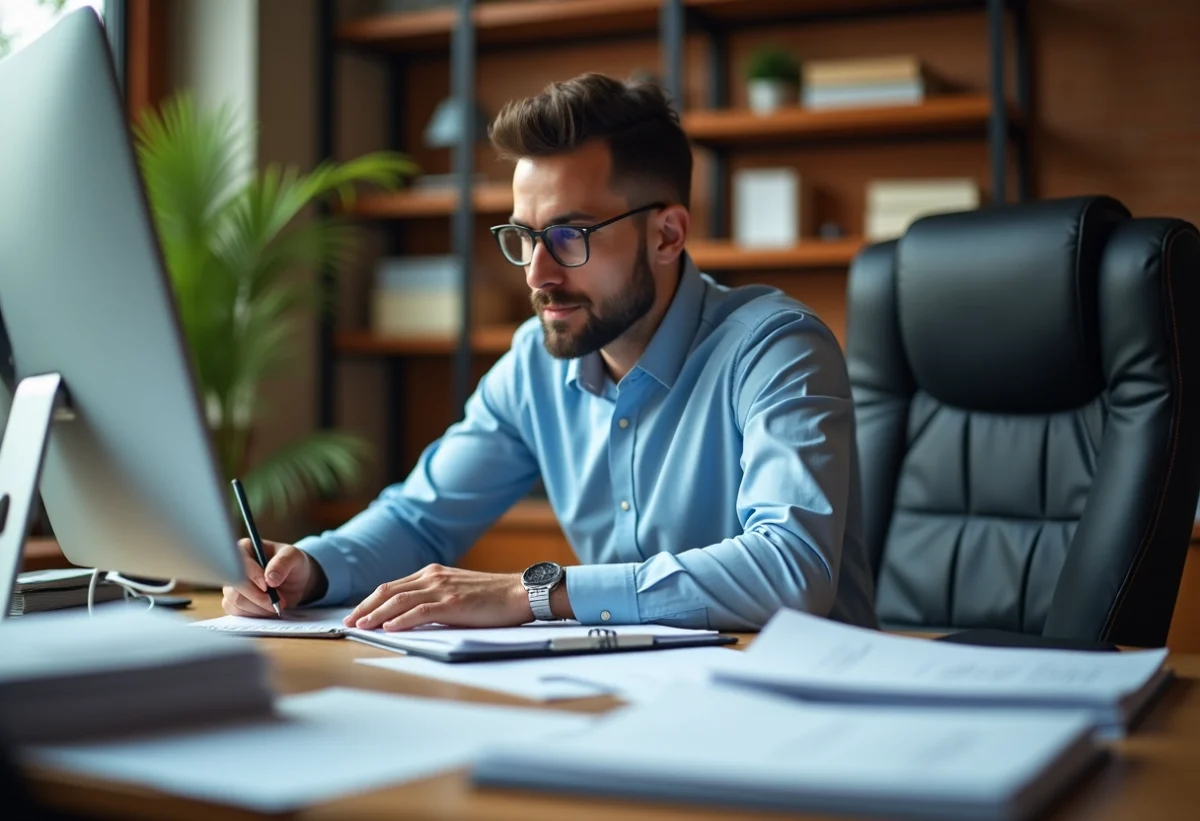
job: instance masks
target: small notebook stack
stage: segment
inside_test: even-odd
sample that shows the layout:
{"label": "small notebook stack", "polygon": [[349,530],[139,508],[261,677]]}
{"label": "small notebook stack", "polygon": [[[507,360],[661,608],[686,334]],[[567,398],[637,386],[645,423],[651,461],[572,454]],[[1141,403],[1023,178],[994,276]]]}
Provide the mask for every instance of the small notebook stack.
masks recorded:
{"label": "small notebook stack", "polygon": [[[68,568],[26,572],[18,575],[9,616],[18,616],[31,613],[86,606],[89,586],[92,570],[85,568]],[[97,604],[121,599],[124,592],[120,585],[101,579],[96,585],[93,602]]]}
{"label": "small notebook stack", "polygon": [[252,643],[240,642],[215,633],[190,629],[182,618],[162,612],[120,607],[89,616],[86,610],[60,611],[0,622],[0,737],[17,744],[64,741],[185,726],[197,723],[269,715],[273,702],[265,659]]}

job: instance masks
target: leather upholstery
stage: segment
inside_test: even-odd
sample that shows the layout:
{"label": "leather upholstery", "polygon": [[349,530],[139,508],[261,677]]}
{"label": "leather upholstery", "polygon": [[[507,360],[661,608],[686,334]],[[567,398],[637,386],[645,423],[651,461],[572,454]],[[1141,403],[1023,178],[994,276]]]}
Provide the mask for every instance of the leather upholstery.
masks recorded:
{"label": "leather upholstery", "polygon": [[994,628],[1054,637],[1161,647],[1166,640],[1200,490],[1200,433],[1195,420],[1200,381],[1195,325],[1184,312],[1200,302],[1200,235],[1185,221],[1161,218],[1132,219],[1123,205],[1108,197],[1079,197],[928,217],[913,224],[901,239],[866,247],[852,264],[849,278],[847,359],[856,406],[866,539],[877,578],[877,613],[883,626],[940,629]]}

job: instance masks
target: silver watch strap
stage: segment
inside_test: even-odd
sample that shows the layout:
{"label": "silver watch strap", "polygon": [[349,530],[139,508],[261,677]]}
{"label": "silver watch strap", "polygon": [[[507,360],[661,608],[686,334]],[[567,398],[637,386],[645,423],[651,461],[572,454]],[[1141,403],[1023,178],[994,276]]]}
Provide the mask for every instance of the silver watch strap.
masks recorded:
{"label": "silver watch strap", "polygon": [[551,590],[547,587],[529,588],[528,593],[530,606],[535,619],[546,621],[554,620],[554,616],[550,604],[550,596]]}

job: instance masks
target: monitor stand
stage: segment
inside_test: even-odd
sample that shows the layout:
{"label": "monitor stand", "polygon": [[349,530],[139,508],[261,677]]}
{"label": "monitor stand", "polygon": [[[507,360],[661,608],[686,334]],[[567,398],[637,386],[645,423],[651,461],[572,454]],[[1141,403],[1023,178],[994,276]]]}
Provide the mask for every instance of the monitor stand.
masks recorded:
{"label": "monitor stand", "polygon": [[74,419],[61,374],[53,373],[24,378],[17,385],[0,448],[0,620],[7,618],[10,612],[16,579],[20,566],[31,517],[38,491],[46,447],[52,422]]}

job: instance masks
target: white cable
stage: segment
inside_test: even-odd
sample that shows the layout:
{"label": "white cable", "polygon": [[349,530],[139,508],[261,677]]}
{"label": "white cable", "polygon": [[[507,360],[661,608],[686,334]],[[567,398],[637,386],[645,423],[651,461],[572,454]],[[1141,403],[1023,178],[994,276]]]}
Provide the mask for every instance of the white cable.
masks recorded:
{"label": "white cable", "polygon": [[164,584],[156,586],[134,581],[126,578],[116,571],[109,571],[106,576],[106,581],[113,582],[133,591],[147,595],[166,594],[173,591],[177,583],[175,579],[171,579]]}
{"label": "white cable", "polygon": [[[174,578],[162,585],[149,585],[131,580],[114,571],[109,571],[105,576],[105,581],[114,583],[122,587],[126,597],[144,598],[149,601],[148,610],[153,609],[156,603],[154,596],[173,592],[177,582]],[[87,599],[87,607],[89,616],[94,615],[94,601],[96,588],[101,572],[101,568],[93,568],[89,583]]]}
{"label": "white cable", "polygon": [[92,572],[88,588],[87,603],[87,607],[89,616],[93,616],[93,603],[98,579],[101,572],[100,568],[94,568]]}

